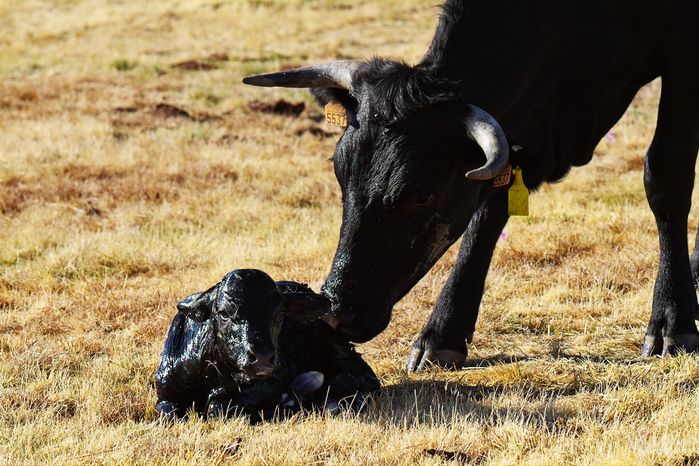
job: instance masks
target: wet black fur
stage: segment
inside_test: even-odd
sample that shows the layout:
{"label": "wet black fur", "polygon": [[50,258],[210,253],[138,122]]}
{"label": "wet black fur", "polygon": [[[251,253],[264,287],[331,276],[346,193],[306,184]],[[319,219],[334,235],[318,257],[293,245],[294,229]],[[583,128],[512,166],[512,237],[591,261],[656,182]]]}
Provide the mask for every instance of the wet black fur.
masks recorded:
{"label": "wet black fur", "polygon": [[[254,420],[269,419],[278,413],[282,393],[292,394],[288,385],[299,374],[310,371],[321,371],[325,376],[325,384],[305,406],[322,405],[326,397],[337,400],[349,397],[348,404],[358,408],[365,396],[380,388],[378,379],[351,344],[318,318],[328,311],[328,302],[305,285],[293,282],[275,282],[263,272],[255,270],[235,270],[224,277],[221,282],[205,292],[192,295],[181,303],[170,327],[156,374],[157,408],[162,415],[173,418],[183,417],[192,409],[203,415],[248,415]],[[277,370],[269,376],[259,377],[255,375],[255,354],[261,351],[274,353],[271,359]],[[224,321],[249,324],[250,332],[237,334],[229,329],[222,331],[215,314],[229,311],[232,315]],[[238,344],[229,355],[231,341],[248,348],[249,355],[239,353],[244,351]],[[224,294],[230,294],[240,306],[231,305]],[[197,309],[192,302],[202,303],[202,314],[196,315]],[[275,339],[275,326],[278,333]]]}

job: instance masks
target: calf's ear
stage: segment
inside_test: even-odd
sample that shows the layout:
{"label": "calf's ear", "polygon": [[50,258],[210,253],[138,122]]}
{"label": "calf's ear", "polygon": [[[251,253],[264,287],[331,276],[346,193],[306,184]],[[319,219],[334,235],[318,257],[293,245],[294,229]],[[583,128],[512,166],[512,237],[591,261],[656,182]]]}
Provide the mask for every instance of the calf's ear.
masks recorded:
{"label": "calf's ear", "polygon": [[211,316],[215,293],[217,287],[216,286],[206,291],[193,294],[180,301],[177,305],[177,309],[191,319],[197,322],[204,322]]}
{"label": "calf's ear", "polygon": [[330,312],[331,307],[330,302],[327,298],[314,292],[309,290],[304,292],[282,292],[282,299],[285,315],[300,322],[306,323],[320,318]]}

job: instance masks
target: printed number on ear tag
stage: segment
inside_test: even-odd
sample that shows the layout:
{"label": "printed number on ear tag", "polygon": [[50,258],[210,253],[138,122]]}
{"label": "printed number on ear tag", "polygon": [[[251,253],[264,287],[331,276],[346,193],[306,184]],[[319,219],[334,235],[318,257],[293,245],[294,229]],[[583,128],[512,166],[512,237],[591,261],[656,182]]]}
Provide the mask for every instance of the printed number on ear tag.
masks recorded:
{"label": "printed number on ear tag", "polygon": [[326,123],[333,125],[344,127],[348,126],[346,110],[343,106],[334,102],[330,102],[325,105],[325,119]]}

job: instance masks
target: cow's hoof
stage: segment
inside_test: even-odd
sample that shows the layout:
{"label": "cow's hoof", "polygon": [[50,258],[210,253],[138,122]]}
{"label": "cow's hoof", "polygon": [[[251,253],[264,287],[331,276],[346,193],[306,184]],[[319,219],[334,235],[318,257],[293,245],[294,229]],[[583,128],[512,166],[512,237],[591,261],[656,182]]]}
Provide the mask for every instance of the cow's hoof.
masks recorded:
{"label": "cow's hoof", "polygon": [[642,352],[642,357],[648,357],[660,355],[665,356],[671,356],[683,352],[695,352],[699,351],[699,335],[695,334],[681,334],[676,336],[658,337],[652,335],[646,336]]}
{"label": "cow's hoof", "polygon": [[642,357],[650,357],[662,354],[663,345],[662,338],[654,335],[646,335],[642,351]]}
{"label": "cow's hoof", "polygon": [[682,334],[663,338],[662,356],[675,355],[682,352],[696,352],[699,348],[699,335],[695,334]]}
{"label": "cow's hoof", "polygon": [[435,349],[435,350],[419,348],[413,348],[409,356],[406,369],[410,372],[420,371],[432,366],[438,366],[450,370],[459,370],[464,366],[467,356],[467,352],[462,352],[454,350],[444,349]]}

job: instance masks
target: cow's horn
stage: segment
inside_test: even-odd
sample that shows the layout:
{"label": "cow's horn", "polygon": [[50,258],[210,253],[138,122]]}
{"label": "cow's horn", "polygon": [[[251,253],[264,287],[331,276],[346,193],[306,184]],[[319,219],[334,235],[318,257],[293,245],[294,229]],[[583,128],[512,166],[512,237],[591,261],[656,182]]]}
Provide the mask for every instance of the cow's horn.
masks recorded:
{"label": "cow's horn", "polygon": [[323,63],[310,66],[273,73],[246,77],[243,79],[243,83],[256,86],[269,87],[314,88],[337,88],[346,89],[352,92],[353,84],[353,76],[360,62],[349,60],[342,60]]}
{"label": "cow's horn", "polygon": [[489,180],[495,178],[507,165],[509,157],[509,148],[507,140],[503,130],[494,118],[489,114],[483,110],[473,105],[469,105],[469,114],[464,121],[468,137],[480,146],[486,156],[486,163],[482,167],[469,171],[466,175],[466,179],[479,180]]}

